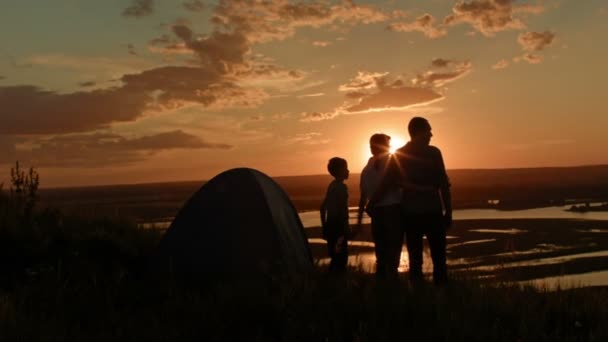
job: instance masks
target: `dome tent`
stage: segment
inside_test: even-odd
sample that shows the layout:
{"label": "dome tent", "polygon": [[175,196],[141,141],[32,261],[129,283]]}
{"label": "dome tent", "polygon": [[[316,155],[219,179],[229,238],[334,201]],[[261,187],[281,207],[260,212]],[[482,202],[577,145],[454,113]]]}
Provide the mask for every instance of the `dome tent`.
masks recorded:
{"label": "dome tent", "polygon": [[226,171],[216,176],[200,188],[187,202],[177,215],[161,241],[159,251],[162,258],[170,261],[172,271],[191,274],[222,274],[231,275],[273,272],[286,273],[312,270],[312,258],[303,226],[293,205],[281,187],[268,176],[256,170],[247,168],[238,168]]}

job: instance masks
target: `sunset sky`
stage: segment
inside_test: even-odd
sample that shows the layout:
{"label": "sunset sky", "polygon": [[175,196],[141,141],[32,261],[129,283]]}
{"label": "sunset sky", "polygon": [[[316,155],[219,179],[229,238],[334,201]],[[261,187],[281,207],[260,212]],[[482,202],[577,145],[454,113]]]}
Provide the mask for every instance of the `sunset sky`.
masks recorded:
{"label": "sunset sky", "polygon": [[345,157],[353,174],[359,172],[368,158],[368,137],[381,131],[402,142],[407,141],[406,124],[412,116],[428,117],[435,135],[431,143],[442,149],[447,169],[564,166],[608,163],[608,117],[605,82],[608,78],[608,0],[514,0],[306,1],[84,0],[0,0],[0,182],[8,180],[10,166],[16,160],[40,170],[42,187],[208,179],[222,170],[243,166],[256,168],[272,176],[323,174],[329,157]]}

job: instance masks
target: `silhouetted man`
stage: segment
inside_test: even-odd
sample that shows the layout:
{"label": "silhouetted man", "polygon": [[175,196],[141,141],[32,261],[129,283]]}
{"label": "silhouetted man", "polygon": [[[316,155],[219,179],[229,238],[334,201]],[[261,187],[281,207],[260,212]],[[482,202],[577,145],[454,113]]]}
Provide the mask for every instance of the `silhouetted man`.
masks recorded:
{"label": "silhouetted man", "polygon": [[436,284],[444,284],[447,280],[446,251],[446,230],[452,224],[452,211],[450,185],[440,150],[429,144],[432,136],[430,123],[425,119],[420,117],[413,117],[408,125],[408,132],[412,140],[395,152],[395,163],[391,165],[391,169],[382,187],[382,192],[400,184],[408,183],[423,187],[431,187],[434,191],[421,191],[413,189],[404,190],[401,203],[410,265],[410,279],[415,282],[423,279],[422,267],[423,259],[423,236],[427,236],[433,263],[433,279]]}

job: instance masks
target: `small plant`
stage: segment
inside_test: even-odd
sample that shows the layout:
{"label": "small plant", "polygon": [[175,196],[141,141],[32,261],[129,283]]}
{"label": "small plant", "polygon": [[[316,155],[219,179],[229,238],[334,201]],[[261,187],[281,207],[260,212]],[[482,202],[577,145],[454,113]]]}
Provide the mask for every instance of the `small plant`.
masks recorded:
{"label": "small plant", "polygon": [[11,168],[11,189],[10,187],[11,196],[16,206],[17,213],[22,215],[25,218],[30,218],[38,197],[39,175],[37,171],[32,167],[30,167],[27,173],[21,169],[18,161],[16,161],[14,168]]}

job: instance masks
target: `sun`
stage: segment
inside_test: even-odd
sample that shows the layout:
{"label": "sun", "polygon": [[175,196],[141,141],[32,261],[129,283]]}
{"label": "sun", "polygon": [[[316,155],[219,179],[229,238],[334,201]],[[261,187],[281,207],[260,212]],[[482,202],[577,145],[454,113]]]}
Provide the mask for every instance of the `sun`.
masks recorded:
{"label": "sun", "polygon": [[391,137],[391,138],[389,150],[391,154],[395,152],[398,148],[402,147],[406,142],[405,140],[399,137],[395,136]]}

